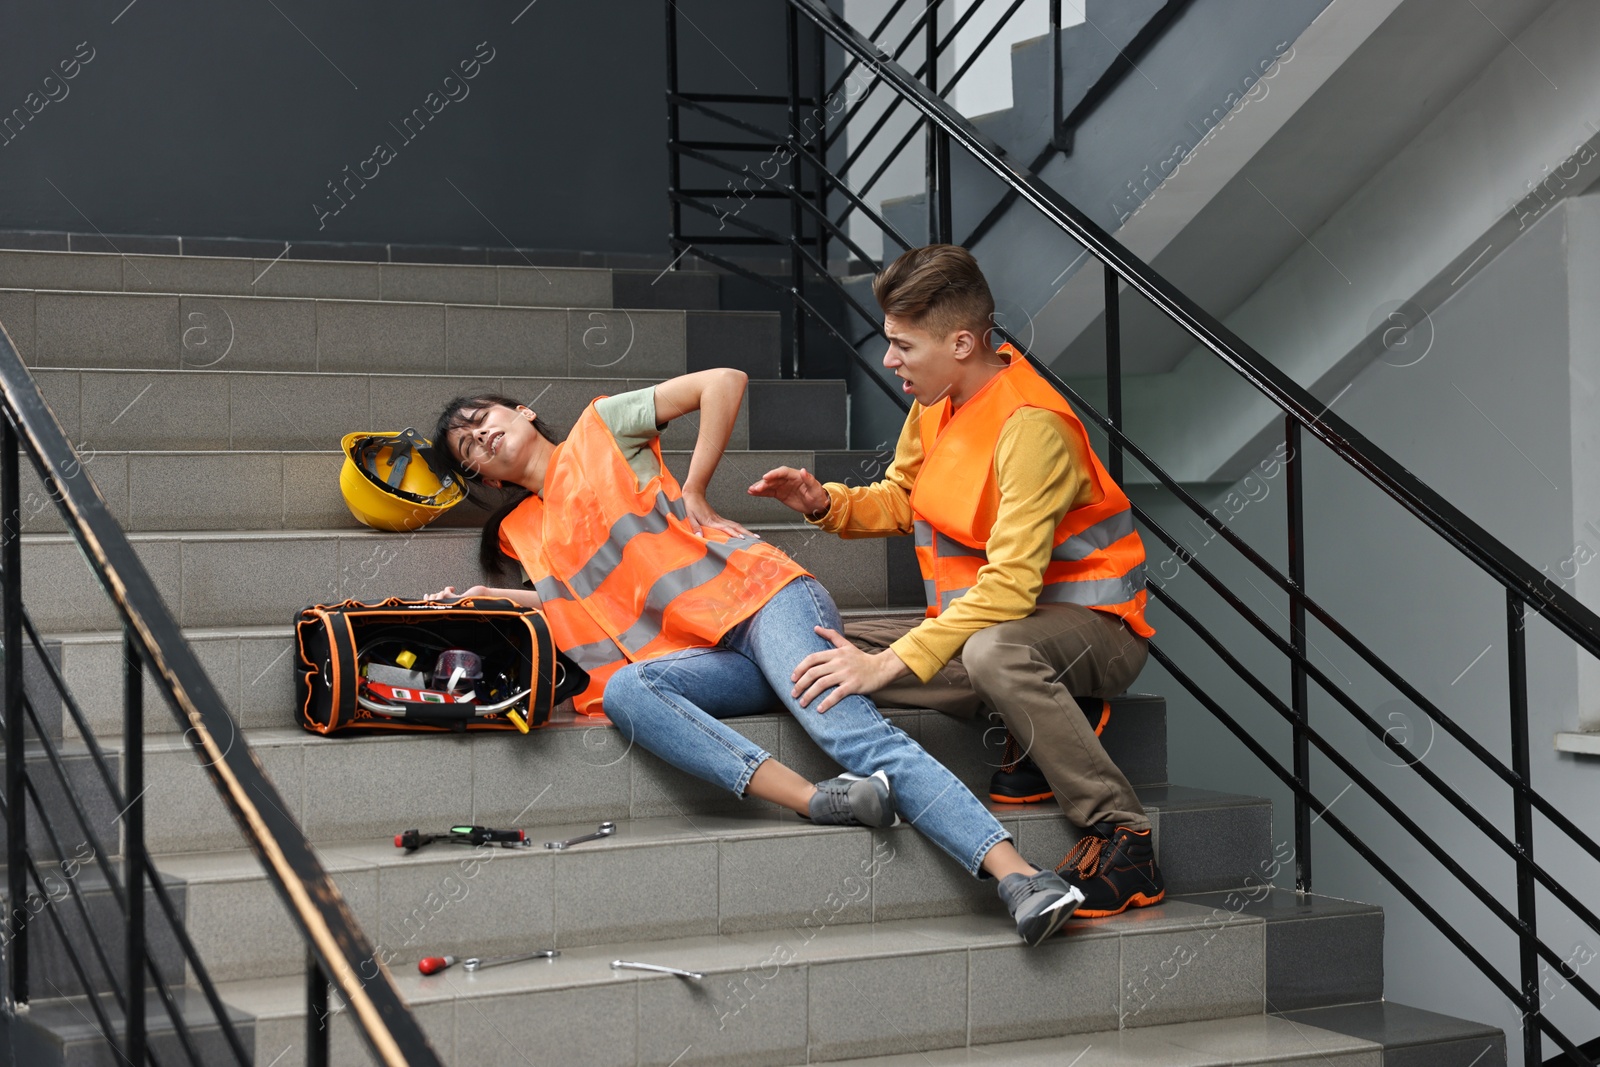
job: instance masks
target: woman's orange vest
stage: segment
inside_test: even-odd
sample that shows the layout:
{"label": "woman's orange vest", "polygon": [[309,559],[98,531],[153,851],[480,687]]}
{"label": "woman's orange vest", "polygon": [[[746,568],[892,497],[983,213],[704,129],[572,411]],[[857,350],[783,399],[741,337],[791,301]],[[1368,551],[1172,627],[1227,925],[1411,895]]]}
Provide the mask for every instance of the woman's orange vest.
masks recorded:
{"label": "woman's orange vest", "polygon": [[975,584],[1000,502],[993,461],[1003,425],[1014,412],[1023,407],[1045,408],[1059,415],[1077,439],[1080,454],[1089,458],[1093,502],[1068,511],[1057,527],[1038,602],[1078,604],[1120,616],[1142,637],[1155,634],[1145,619],[1145,550],[1133,523],[1129,500],[1108,474],[1090,446],[1084,427],[1063,397],[1008,343],[997,350],[1011,362],[952,415],[948,397],[921,412],[920,429],[924,458],[911,495],[917,556],[928,602],[926,615],[934,617]]}
{"label": "woman's orange vest", "polygon": [[598,716],[607,679],[624,664],[690,648],[714,646],[727,631],[753,614],[791,580],[808,573],[777,548],[758,539],[731,538],[715,529],[698,536],[689,529],[680,485],[662,461],[658,439],[650,444],[661,472],[642,486],[592,402],[563,443],[556,446],[547,469],[543,499],[532,494],[505,517],[500,528],[501,549],[519,560],[533,582],[558,648],[589,674],[589,686],[573,700],[578,712]]}

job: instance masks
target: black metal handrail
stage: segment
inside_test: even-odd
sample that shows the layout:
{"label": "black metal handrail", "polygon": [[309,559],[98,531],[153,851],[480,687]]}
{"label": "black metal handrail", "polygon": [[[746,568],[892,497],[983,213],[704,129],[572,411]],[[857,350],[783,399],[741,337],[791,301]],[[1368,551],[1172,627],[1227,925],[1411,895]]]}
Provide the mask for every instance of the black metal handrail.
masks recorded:
{"label": "black metal handrail", "polygon": [[[327,1064],[326,992],[330,981],[338,989],[369,1049],[384,1064],[438,1067],[438,1058],[383,967],[370,979],[360,969],[378,957],[326,871],[232,718],[16,351],[9,334],[0,326],[0,561],[3,613],[6,779],[2,814],[7,826],[7,875],[10,900],[5,1011],[13,1014],[32,1000],[29,939],[32,911],[24,902],[56,900],[29,840],[29,824],[39,825],[65,873],[68,841],[81,840],[107,883],[124,925],[124,962],[120,975],[87,924],[98,977],[83,963],[55,906],[41,906],[60,938],[70,967],[103,1034],[129,1065],[153,1063],[144,1009],[147,986],[160,999],[187,1061],[201,1065],[203,1054],[172,993],[174,985],[147,948],[144,894],[152,893],[236,1063],[250,1064],[255,1054],[244,1043],[189,936],[171,896],[151,866],[144,839],[143,702],[145,665],[198,754],[219,795],[282,901],[308,952],[307,1063]],[[115,606],[124,627],[123,780],[119,785],[115,769],[24,609],[22,593],[22,525],[19,456],[26,453],[79,549]],[[95,830],[57,746],[23,685],[23,659],[28,647],[44,666],[46,679],[77,727],[102,787],[123,822],[122,873]],[[49,786],[65,797],[76,829],[64,837],[52,811],[43,804],[26,749],[37,746],[53,776]],[[90,912],[76,877],[66,877],[67,894],[85,925]],[[123,1020],[116,1027],[95,991],[103,983]]]}
{"label": "black metal handrail", "polygon": [[[1018,201],[1025,202],[1104,264],[1108,387],[1106,413],[1098,410],[1035,359],[1034,364],[1079,411],[1107,434],[1112,475],[1121,479],[1124,455],[1134,460],[1289,597],[1289,634],[1282,636],[1136,504],[1138,520],[1288,661],[1289,695],[1281,698],[1162,586],[1151,592],[1293,730],[1292,768],[1277,759],[1179,666],[1161,643],[1152,643],[1152,655],[1292,791],[1297,887],[1312,888],[1311,825],[1324,820],[1520,1010],[1526,1063],[1540,1062],[1540,1034],[1549,1036],[1571,1063],[1594,1067],[1592,1050],[1573,1043],[1542,1011],[1538,962],[1547,961],[1589,1003],[1600,1008],[1600,991],[1576,974],[1537,932],[1536,890],[1541,887],[1578,921],[1600,934],[1600,916],[1533,858],[1534,812],[1586,855],[1600,861],[1600,846],[1533,786],[1530,771],[1524,615],[1529,604],[1589,655],[1600,656],[1600,617],[1540,573],[1355,430],[1121,245],[944,103],[935,77],[924,82],[892,60],[819,0],[787,0],[793,108],[799,16],[844,50],[850,70],[865,68],[916,112],[911,132],[926,127],[929,230],[936,240],[950,240],[949,147],[953,141],[1003,182],[1006,192],[983,226]],[[1509,648],[1511,752],[1501,760],[1306,593],[1302,436],[1310,433],[1503,587]],[[1269,563],[1190,494],[1122,431],[1119,303],[1123,284],[1140,294],[1284,413],[1288,503],[1288,573]],[[848,312],[876,332],[882,320],[861,306],[827,267],[826,244],[838,238],[870,269],[880,268],[847,234],[843,224],[857,211],[902,246],[906,242],[862,202],[865,186],[848,191],[841,214],[830,216],[828,190],[847,191],[824,146],[818,154],[788,135],[773,143],[790,148],[791,231],[787,236],[752,224],[743,243],[768,243],[787,250],[792,282],[784,293],[797,312],[817,319],[877,385],[886,385],[844,331],[818,313],[804,283],[813,279],[842,297]],[[1508,979],[1473,942],[1319,799],[1310,784],[1313,747],[1362,789],[1454,879],[1474,890],[1496,921],[1518,939],[1519,980]],[[1317,620],[1512,790],[1514,819],[1508,836],[1310,661],[1307,618]],[[1516,866],[1516,909],[1499,901],[1311,723],[1309,703],[1313,683]],[[1144,50],[1180,11],[1185,0],[1174,0],[1161,11],[1162,26],[1140,35],[1131,47]],[[723,257],[696,249],[705,261],[767,280]],[[1095,88],[1100,100],[1124,73],[1113,67]],[[671,239],[680,252],[698,240],[674,228]],[[879,174],[909,142],[908,134],[880,167]],[[1081,106],[1063,120],[1068,127],[1087,112]],[[800,374],[806,361],[797,349],[793,371]],[[819,192],[804,192],[807,171]],[[842,139],[842,123],[824,143]],[[910,405],[893,391],[902,411]]]}

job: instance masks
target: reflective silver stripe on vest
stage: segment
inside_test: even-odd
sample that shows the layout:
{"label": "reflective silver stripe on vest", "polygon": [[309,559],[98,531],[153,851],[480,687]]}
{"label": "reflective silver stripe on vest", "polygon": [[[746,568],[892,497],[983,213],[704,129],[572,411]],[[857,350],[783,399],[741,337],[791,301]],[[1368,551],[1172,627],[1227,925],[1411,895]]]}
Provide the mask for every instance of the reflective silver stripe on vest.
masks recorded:
{"label": "reflective silver stripe on vest", "polygon": [[616,642],[608,638],[595,642],[559,650],[586,672],[592,672],[624,658]]}
{"label": "reflective silver stripe on vest", "polygon": [[538,580],[534,584],[535,590],[542,602],[547,602],[572,599],[566,588],[551,575]]}
{"label": "reflective silver stripe on vest", "polygon": [[967,546],[936,531],[934,540],[935,553],[939,558],[962,557],[969,557],[987,560],[986,552],[982,549]]}
{"label": "reflective silver stripe on vest", "polygon": [[660,635],[665,608],[677,597],[714,579],[726,568],[727,561],[735,552],[762,543],[759,538],[732,538],[725,543],[707,542],[707,554],[700,559],[664,574],[652,585],[638,619],[618,637],[618,643],[630,651],[637,651]]}
{"label": "reflective silver stripe on vest", "polygon": [[[1140,563],[1123,576],[1104,579],[1055,582],[1043,585],[1036,603],[1069,603],[1090,607],[1116,605],[1133,600],[1146,586],[1145,564]],[[944,592],[940,598],[940,611],[948,610],[953,601],[968,592],[971,586]],[[933,582],[924,582],[930,605],[933,601]]]}
{"label": "reflective silver stripe on vest", "polygon": [[1112,544],[1134,532],[1133,518],[1130,509],[1124,509],[1072,536],[1052,550],[1051,559],[1061,561],[1075,561],[1085,559],[1093,553],[1107,548]]}
{"label": "reflective silver stripe on vest", "polygon": [[[971,587],[963,587],[955,590],[948,590],[939,597],[939,605],[940,611],[948,610],[952,602],[969,591]],[[925,594],[930,605],[934,603],[936,588],[933,582],[925,582]]]}
{"label": "reflective silver stripe on vest", "polygon": [[934,533],[932,525],[921,519],[914,519],[913,527],[914,543],[916,547],[923,548],[933,547],[934,542]]}
{"label": "reflective silver stripe on vest", "polygon": [[572,576],[569,583],[576,594],[582,598],[590,597],[621,562],[624,548],[630,539],[641,534],[660,534],[669,528],[667,512],[684,519],[686,510],[682,502],[669,500],[664,492],[657,495],[652,510],[643,514],[627,513],[616,520],[608,532],[606,538]]}
{"label": "reflective silver stripe on vest", "polygon": [[1092,607],[1119,604],[1133,600],[1146,586],[1145,564],[1141,563],[1122,576],[1098,580],[1057,582],[1045,585],[1038,598],[1039,603],[1069,603]]}

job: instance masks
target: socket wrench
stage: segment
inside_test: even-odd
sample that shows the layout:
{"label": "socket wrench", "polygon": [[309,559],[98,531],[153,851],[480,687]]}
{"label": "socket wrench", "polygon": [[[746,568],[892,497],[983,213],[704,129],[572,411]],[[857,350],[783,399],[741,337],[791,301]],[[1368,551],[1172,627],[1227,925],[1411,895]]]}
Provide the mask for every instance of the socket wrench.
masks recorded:
{"label": "socket wrench", "polygon": [[600,839],[610,836],[616,831],[616,824],[612,821],[601,822],[596,832],[571,838],[563,841],[548,841],[543,844],[546,849],[557,850],[565,849],[576,844]]}

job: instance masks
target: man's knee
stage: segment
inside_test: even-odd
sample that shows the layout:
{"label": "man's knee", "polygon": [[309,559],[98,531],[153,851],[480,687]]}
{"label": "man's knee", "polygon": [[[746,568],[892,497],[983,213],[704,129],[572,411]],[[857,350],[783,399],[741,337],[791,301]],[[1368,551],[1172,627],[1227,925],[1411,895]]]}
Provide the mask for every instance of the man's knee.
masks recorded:
{"label": "man's knee", "polygon": [[1004,627],[1002,623],[975,632],[963,646],[960,655],[972,688],[981,695],[1003,690],[1008,675],[1014,668],[1016,650],[1005,641]]}

